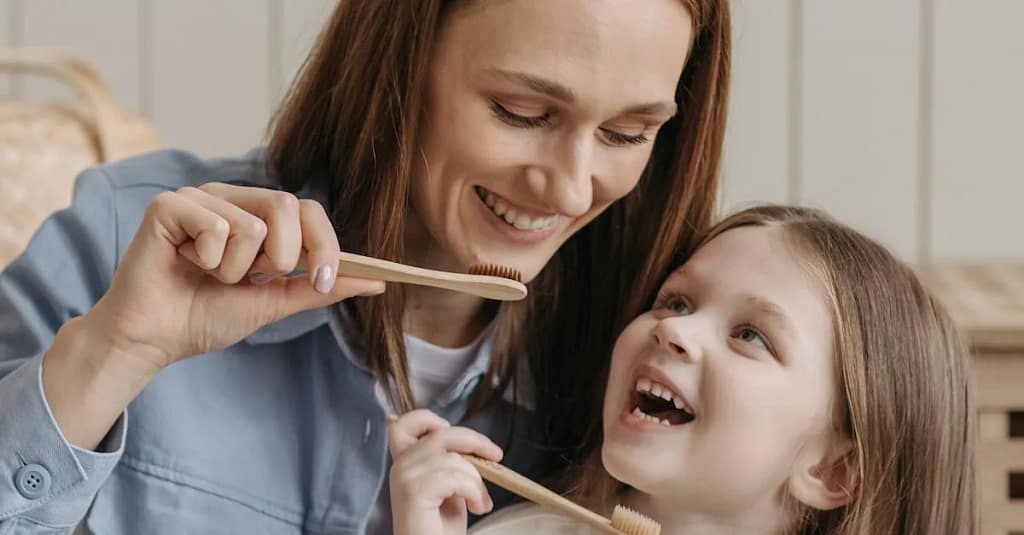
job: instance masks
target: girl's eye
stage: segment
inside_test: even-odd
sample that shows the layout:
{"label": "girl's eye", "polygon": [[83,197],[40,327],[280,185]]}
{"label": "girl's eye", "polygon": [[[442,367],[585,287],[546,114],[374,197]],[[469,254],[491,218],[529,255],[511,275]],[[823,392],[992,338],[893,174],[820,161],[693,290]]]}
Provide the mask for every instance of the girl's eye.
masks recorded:
{"label": "girl's eye", "polygon": [[521,115],[513,112],[495,100],[491,100],[491,108],[493,113],[501,120],[513,126],[524,128],[536,128],[548,125],[552,115],[548,112],[535,116],[525,115]]}
{"label": "girl's eye", "polygon": [[760,332],[753,328],[749,327],[743,327],[738,330],[736,334],[736,338],[743,342],[756,345],[767,351],[771,351],[770,347],[765,337]]}
{"label": "girl's eye", "polygon": [[685,298],[685,297],[677,293],[667,293],[660,296],[656,304],[657,309],[667,310],[680,315],[685,315],[691,313],[690,307]]}
{"label": "girl's eye", "polygon": [[607,128],[600,128],[601,132],[607,143],[614,146],[619,146],[636,145],[648,143],[651,139],[644,133],[632,135],[623,134]]}

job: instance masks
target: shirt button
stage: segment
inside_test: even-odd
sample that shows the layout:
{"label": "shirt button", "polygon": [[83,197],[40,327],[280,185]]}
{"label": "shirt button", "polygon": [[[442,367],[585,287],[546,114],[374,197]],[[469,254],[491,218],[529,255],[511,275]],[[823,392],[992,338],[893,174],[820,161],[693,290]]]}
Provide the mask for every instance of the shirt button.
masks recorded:
{"label": "shirt button", "polygon": [[40,464],[29,464],[21,468],[16,472],[15,477],[16,488],[21,495],[28,499],[36,499],[42,497],[49,491],[51,483],[51,476],[48,470]]}

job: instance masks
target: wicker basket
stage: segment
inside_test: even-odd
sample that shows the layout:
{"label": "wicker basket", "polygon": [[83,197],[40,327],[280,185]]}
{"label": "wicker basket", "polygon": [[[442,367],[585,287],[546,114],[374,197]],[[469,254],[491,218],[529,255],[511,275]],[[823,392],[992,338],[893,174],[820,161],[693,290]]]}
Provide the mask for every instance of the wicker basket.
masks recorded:
{"label": "wicker basket", "polygon": [[0,49],[0,71],[47,76],[65,83],[76,91],[78,98],[72,101],[48,103],[9,99],[0,99],[0,267],[23,249],[35,228],[52,212],[69,204],[74,177],[87,166],[117,159],[156,148],[158,143],[154,130],[140,117],[123,111],[115,104],[107,87],[95,70],[85,61],[67,52],[55,49]]}
{"label": "wicker basket", "polygon": [[922,271],[924,277],[968,335],[974,356],[972,367],[979,426],[977,455],[978,459],[978,486],[981,508],[981,526],[983,535],[1004,535],[1024,532],[1024,264],[991,264],[987,265],[947,265],[931,267]]}

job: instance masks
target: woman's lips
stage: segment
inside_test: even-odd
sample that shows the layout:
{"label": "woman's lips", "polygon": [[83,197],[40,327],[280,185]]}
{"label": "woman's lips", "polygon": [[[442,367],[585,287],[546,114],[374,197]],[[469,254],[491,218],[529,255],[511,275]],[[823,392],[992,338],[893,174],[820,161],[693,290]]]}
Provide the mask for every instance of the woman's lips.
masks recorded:
{"label": "woman's lips", "polygon": [[[508,221],[511,217],[507,210],[515,208],[484,188],[476,187],[475,191],[479,206],[485,218],[495,230],[505,237],[513,241],[529,243],[535,243],[545,240],[555,233],[559,226],[556,222],[561,216],[553,215],[547,215],[539,218],[517,213],[513,214],[518,222],[524,215],[525,218],[520,226],[539,226],[535,229],[531,228],[523,229]],[[489,196],[497,207],[499,200],[505,204],[505,213],[498,215],[493,207],[487,205]],[[541,219],[542,226],[537,223],[537,219]]]}

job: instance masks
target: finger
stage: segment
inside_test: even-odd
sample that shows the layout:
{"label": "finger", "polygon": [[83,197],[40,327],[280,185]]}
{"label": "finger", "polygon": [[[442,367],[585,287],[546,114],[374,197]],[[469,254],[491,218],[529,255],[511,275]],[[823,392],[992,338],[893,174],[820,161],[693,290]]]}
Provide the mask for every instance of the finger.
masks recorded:
{"label": "finger", "polygon": [[167,191],[156,196],[149,204],[144,220],[151,222],[150,231],[157,235],[166,243],[170,243],[182,256],[201,269],[210,271],[220,264],[230,229],[228,222],[217,214],[208,210],[173,192]]}
{"label": "finger", "polygon": [[440,430],[423,439],[431,448],[443,449],[444,451],[472,454],[497,462],[503,457],[503,450],[486,436],[474,430],[464,427],[452,427],[448,429]]}
{"label": "finger", "polygon": [[323,207],[315,201],[303,200],[300,203],[299,217],[301,225],[303,248],[306,252],[310,283],[318,291],[325,294],[330,292],[334,285],[336,279],[340,248],[335,230]]}
{"label": "finger", "polygon": [[349,277],[341,277],[336,280],[334,286],[328,294],[322,294],[313,288],[305,276],[297,276],[272,281],[283,288],[284,294],[281,299],[274,299],[273,304],[277,309],[267,314],[272,322],[302,311],[325,307],[355,296],[365,296],[376,295],[384,292],[385,286],[383,282]]}
{"label": "finger", "polygon": [[429,410],[423,409],[418,409],[405,414],[388,426],[388,433],[389,449],[393,458],[395,458],[414,444],[425,435],[450,427],[450,423]]}
{"label": "finger", "polygon": [[205,208],[219,215],[227,221],[230,228],[224,254],[218,267],[209,273],[223,282],[230,284],[238,283],[249,271],[261,248],[267,233],[267,225],[263,220],[231,203],[197,188],[187,187],[177,190],[180,195]]}
{"label": "finger", "polygon": [[468,510],[476,514],[485,514],[493,508],[493,502],[480,475],[472,465],[463,459],[459,458],[463,466],[449,468],[442,477],[451,482],[450,496],[458,497],[464,499]]}
{"label": "finger", "polygon": [[199,186],[203,191],[220,198],[260,218],[266,223],[267,233],[263,243],[263,247],[252,266],[251,272],[264,275],[268,280],[292,271],[297,264],[302,248],[302,234],[299,218],[299,200],[291,193],[263,188],[239,186],[221,183],[209,183]]}

